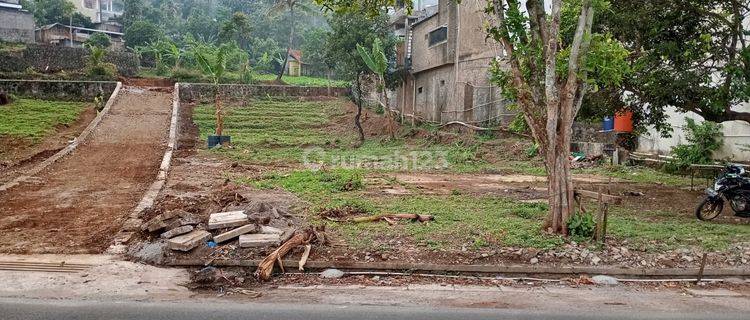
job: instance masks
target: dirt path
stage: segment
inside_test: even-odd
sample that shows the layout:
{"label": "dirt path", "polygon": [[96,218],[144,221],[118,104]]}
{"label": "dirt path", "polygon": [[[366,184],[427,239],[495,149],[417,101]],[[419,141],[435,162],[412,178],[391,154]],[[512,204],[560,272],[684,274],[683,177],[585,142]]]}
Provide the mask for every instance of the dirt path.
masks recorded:
{"label": "dirt path", "polygon": [[156,176],[166,144],[171,110],[171,93],[146,90],[134,87],[126,87],[121,92],[112,108],[86,142],[70,155],[62,159],[25,183],[0,194],[0,253],[100,253],[107,248],[131,209],[136,205],[145,190]]}

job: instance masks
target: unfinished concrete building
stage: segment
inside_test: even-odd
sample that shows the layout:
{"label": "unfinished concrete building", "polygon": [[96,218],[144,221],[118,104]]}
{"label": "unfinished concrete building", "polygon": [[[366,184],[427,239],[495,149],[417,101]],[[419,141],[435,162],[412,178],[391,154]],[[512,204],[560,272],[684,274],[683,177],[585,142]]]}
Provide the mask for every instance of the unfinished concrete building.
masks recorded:
{"label": "unfinished concrete building", "polygon": [[392,16],[391,22],[397,35],[404,37],[403,46],[397,49],[398,62],[409,72],[402,86],[393,92],[395,104],[405,118],[414,118],[418,120],[445,124],[452,121],[459,121],[476,125],[489,125],[508,122],[514,114],[506,109],[506,103],[502,97],[498,88],[490,83],[489,66],[492,60],[502,55],[502,47],[490,39],[486,39],[485,25],[490,17],[483,12],[486,2],[482,0],[464,0],[459,4],[451,0],[439,0],[436,7],[421,7],[417,3],[413,15],[406,15],[405,10],[397,10]]}
{"label": "unfinished concrete building", "polygon": [[0,41],[32,43],[34,42],[34,24],[33,15],[28,11],[23,9],[19,0],[0,0]]}

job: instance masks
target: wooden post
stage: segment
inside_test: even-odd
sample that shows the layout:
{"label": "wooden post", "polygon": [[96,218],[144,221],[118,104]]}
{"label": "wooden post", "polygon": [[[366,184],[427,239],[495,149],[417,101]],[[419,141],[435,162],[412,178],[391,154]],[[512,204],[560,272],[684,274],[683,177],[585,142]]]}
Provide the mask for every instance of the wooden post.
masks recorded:
{"label": "wooden post", "polygon": [[702,257],[699,272],[697,278],[696,283],[700,283],[702,280],[705,268],[705,266],[707,262],[707,253],[704,252]]}
{"label": "wooden post", "polygon": [[596,219],[595,240],[600,243],[604,242],[603,241],[604,217],[605,204],[603,200],[603,186],[599,186],[598,195],[599,210],[598,210]]}

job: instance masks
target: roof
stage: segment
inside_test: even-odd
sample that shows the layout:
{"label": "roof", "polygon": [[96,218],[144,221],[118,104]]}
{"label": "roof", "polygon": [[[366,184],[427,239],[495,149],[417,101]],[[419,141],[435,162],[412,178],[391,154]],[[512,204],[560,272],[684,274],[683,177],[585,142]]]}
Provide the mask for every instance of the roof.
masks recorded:
{"label": "roof", "polygon": [[70,26],[59,23],[55,23],[47,25],[46,25],[36,29],[37,30],[48,30],[52,28],[57,26],[65,28],[71,28],[75,30],[79,30],[93,32],[99,32],[111,35],[123,36],[124,34],[123,33],[104,30],[85,28],[84,27]]}
{"label": "roof", "polygon": [[293,58],[301,63],[302,61],[302,51],[300,50],[290,50],[290,51],[289,55]]}
{"label": "roof", "polygon": [[411,24],[412,27],[422,23],[439,14],[438,6],[430,6],[419,12],[417,21]]}

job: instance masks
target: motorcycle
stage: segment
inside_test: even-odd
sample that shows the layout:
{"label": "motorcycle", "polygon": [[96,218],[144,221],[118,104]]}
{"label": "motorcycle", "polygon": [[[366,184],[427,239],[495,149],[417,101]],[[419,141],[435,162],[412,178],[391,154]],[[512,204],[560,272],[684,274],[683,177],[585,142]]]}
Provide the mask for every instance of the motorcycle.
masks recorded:
{"label": "motorcycle", "polygon": [[746,171],[742,166],[736,165],[728,165],[716,179],[714,183],[714,186],[706,189],[706,197],[698,206],[695,212],[698,219],[705,221],[709,221],[715,219],[722,213],[726,199],[736,216],[744,218],[750,218],[750,180]]}

